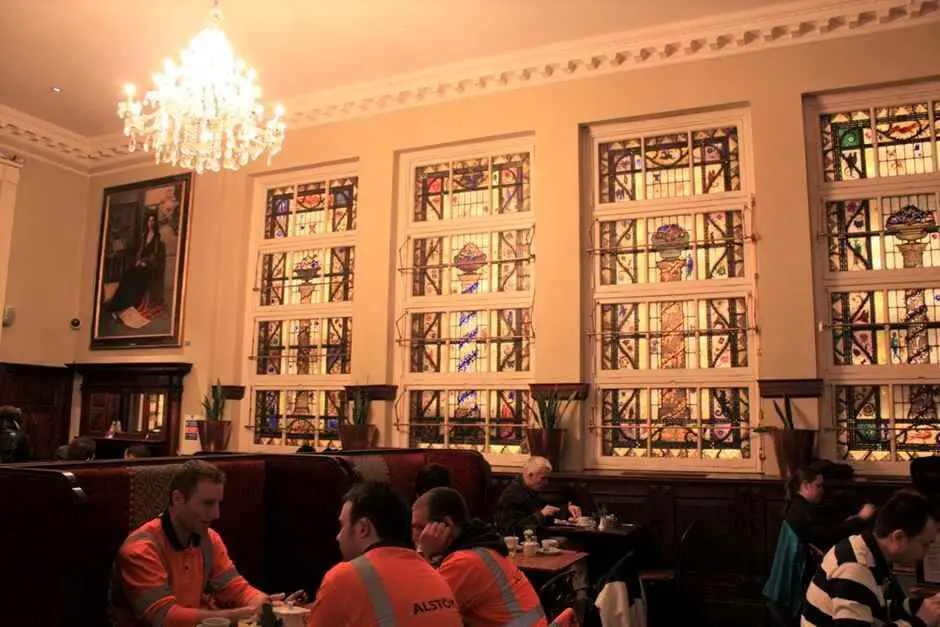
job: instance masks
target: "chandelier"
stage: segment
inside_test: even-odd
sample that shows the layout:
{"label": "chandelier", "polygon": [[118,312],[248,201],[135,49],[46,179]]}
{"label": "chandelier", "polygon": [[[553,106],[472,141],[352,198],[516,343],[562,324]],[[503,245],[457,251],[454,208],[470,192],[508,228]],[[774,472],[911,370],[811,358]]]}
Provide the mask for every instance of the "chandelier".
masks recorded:
{"label": "chandelier", "polygon": [[222,16],[216,0],[207,25],[181,54],[179,65],[167,58],[162,73],[153,74],[154,88],[146,93],[142,101],[134,99],[135,86],[125,86],[126,99],[118,104],[118,116],[124,120],[124,133],[129,139],[128,148],[132,152],[140,148],[155,155],[156,162],[178,166],[201,173],[207,170],[217,172],[223,168],[234,171],[258,158],[267,150],[267,163],[281,149],[286,126],[282,120],[283,108],[278,104],[271,119],[266,120],[255,72],[237,57],[221,29]]}

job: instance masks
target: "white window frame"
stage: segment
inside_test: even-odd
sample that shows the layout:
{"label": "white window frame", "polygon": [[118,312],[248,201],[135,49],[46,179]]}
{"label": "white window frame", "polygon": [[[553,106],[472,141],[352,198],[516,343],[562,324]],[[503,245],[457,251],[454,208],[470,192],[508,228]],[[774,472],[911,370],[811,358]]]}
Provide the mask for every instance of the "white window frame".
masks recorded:
{"label": "white window frame", "polygon": [[352,384],[354,363],[350,361],[350,372],[346,374],[292,375],[258,375],[256,369],[257,322],[264,320],[278,320],[337,317],[348,317],[352,319],[350,332],[355,338],[355,320],[353,316],[353,301],[287,305],[274,307],[260,305],[261,258],[266,253],[344,246],[354,247],[353,282],[356,274],[358,229],[361,212],[357,205],[356,226],[353,230],[295,237],[264,239],[264,224],[268,189],[359,175],[357,161],[327,166],[254,178],[253,183],[246,276],[246,309],[243,342],[244,361],[242,375],[247,391],[242,407],[242,415],[249,417],[245,422],[245,442],[240,448],[251,452],[294,453],[298,447],[286,445],[286,428],[281,437],[281,444],[255,444],[255,392],[267,390],[297,390],[340,391]]}
{"label": "white window frame", "polygon": [[[410,447],[410,391],[417,390],[475,389],[482,390],[513,389],[529,391],[529,384],[533,383],[536,360],[536,332],[534,326],[534,296],[536,276],[537,243],[536,220],[538,208],[538,194],[532,182],[537,160],[533,136],[527,135],[510,139],[470,142],[456,146],[403,153],[399,157],[399,190],[396,239],[395,342],[393,376],[398,385],[398,397],[395,402],[393,447]],[[533,327],[529,342],[529,370],[524,372],[484,373],[410,373],[410,318],[412,313],[502,309],[527,308],[532,310]],[[471,295],[412,296],[412,243],[415,238],[512,230],[524,228],[532,229],[529,290],[522,292],[493,293]],[[530,208],[529,212],[445,220],[415,222],[413,212],[416,168],[448,161],[497,156],[510,153],[529,153]],[[522,465],[529,456],[520,454],[499,454],[484,452],[484,456],[491,465],[505,467]]]}
{"label": "white window frame", "polygon": [[[589,468],[728,473],[756,472],[760,471],[760,438],[753,430],[759,422],[760,400],[757,387],[759,346],[757,329],[756,268],[753,223],[754,211],[750,112],[747,108],[730,108],[723,110],[590,126],[587,130],[586,147],[590,152],[589,185],[590,193],[586,213],[591,225],[591,241],[588,259],[591,281],[589,294],[591,311],[585,340],[593,392],[589,400],[589,443],[586,462]],[[750,457],[746,459],[720,459],[657,457],[616,457],[603,455],[602,392],[607,389],[670,387],[717,388],[741,387],[748,389]],[[601,335],[600,308],[602,304],[618,303],[727,298],[745,298],[747,309],[748,366],[739,368],[642,369],[605,371],[601,369]],[[599,241],[600,221],[625,219],[643,219],[738,209],[742,212],[745,276],[733,279],[600,285],[600,256],[594,249]],[[682,132],[727,126],[737,126],[740,190],[675,198],[600,203],[599,144],[629,138]]]}
{"label": "white window frame", "polygon": [[[940,83],[934,82],[917,85],[866,90],[842,94],[829,94],[807,98],[804,108],[808,175],[814,231],[814,288],[816,296],[818,367],[825,384],[821,410],[821,429],[831,436],[829,450],[836,460],[848,462],[861,473],[875,475],[908,475],[910,461],[843,461],[838,449],[835,403],[837,385],[880,385],[889,387],[889,405],[893,395],[893,386],[939,382],[936,365],[909,365],[837,366],[834,362],[831,322],[831,294],[835,292],[892,290],[916,287],[940,287],[940,268],[839,272],[829,270],[828,235],[826,217],[826,203],[833,201],[933,193],[940,200],[940,155],[938,155],[934,107],[931,112],[934,169],[931,173],[831,182],[824,181],[819,117],[826,113],[904,105],[925,101],[929,103],[940,102]],[[882,410],[893,412],[893,406]],[[892,457],[895,450],[892,438]]]}

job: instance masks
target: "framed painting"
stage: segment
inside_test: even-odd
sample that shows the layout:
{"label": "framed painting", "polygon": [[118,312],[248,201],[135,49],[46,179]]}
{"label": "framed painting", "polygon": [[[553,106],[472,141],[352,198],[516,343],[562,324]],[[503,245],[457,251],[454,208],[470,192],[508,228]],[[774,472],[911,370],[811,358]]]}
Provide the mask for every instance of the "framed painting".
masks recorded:
{"label": "framed painting", "polygon": [[179,175],[109,188],[104,191],[92,328],[91,349],[106,349],[181,346],[186,270],[187,239],[192,188],[192,173]]}

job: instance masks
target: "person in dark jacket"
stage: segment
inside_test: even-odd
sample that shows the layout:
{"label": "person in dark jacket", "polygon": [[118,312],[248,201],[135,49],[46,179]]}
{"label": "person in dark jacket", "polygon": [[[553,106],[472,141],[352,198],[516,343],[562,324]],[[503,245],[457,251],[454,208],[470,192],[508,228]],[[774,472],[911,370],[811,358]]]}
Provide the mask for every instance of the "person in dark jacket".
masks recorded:
{"label": "person in dark jacket", "polygon": [[800,541],[824,553],[841,539],[859,533],[868,526],[875,513],[875,506],[866,503],[857,514],[849,517],[840,523],[834,524],[820,512],[820,505],[825,491],[824,477],[819,468],[812,465],[797,471],[791,479],[789,487],[791,500],[786,515],[786,520]]}
{"label": "person in dark jacket", "polygon": [[19,408],[11,406],[2,406],[0,410],[0,462],[24,462],[29,460],[30,454],[30,448],[29,439],[22,425],[22,414]]}
{"label": "person in dark jacket", "polygon": [[[508,534],[518,534],[527,529],[533,529],[552,524],[561,512],[561,508],[547,503],[539,493],[547,483],[547,476],[553,471],[549,461],[542,457],[531,457],[524,466],[522,474],[506,487],[498,500],[494,515],[496,527],[502,532]],[[569,503],[566,509],[571,519],[576,521],[582,514],[581,509],[576,505]]]}
{"label": "person in dark jacket", "polygon": [[438,568],[454,594],[465,627],[503,627],[507,625],[546,626],[547,622],[536,591],[526,577],[507,556],[508,551],[503,539],[494,527],[479,520],[470,519],[466,503],[460,493],[448,487],[435,487],[421,495],[412,507],[412,538],[419,552]]}

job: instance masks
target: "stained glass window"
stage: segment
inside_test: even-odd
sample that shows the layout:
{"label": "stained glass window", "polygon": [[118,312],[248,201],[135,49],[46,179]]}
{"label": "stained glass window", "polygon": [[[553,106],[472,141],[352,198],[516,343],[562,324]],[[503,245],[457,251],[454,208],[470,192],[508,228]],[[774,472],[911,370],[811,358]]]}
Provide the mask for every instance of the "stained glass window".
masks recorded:
{"label": "stained glass window", "polygon": [[295,389],[255,389],[253,406],[254,444],[296,447],[308,444],[317,450],[340,448],[338,429],[345,412],[345,396],[342,390],[299,388]]}
{"label": "stained glass window", "polygon": [[411,389],[408,398],[408,407],[410,427],[410,446],[425,448],[457,448],[470,449],[492,454],[527,454],[524,429],[530,424],[531,410],[529,391],[520,389],[445,389],[425,390]]}
{"label": "stained glass window", "polygon": [[750,408],[748,388],[739,387],[721,388],[716,387],[702,388],[681,387],[677,388],[622,388],[601,390],[602,443],[603,455],[617,457],[691,458],[721,460],[746,459],[750,457]]}
{"label": "stained glass window", "polygon": [[656,283],[664,281],[715,280],[743,277],[745,273],[743,212],[739,209],[695,214],[603,220],[599,222],[599,260],[601,285],[621,285],[639,283]]}
{"label": "stained glass window", "polygon": [[738,128],[734,126],[683,131],[668,134],[625,138],[600,143],[598,149],[599,202],[603,204],[666,198],[675,198],[741,190]]}
{"label": "stained glass window", "polygon": [[348,301],[352,299],[354,266],[354,250],[352,246],[298,250],[262,254],[260,273],[260,306],[306,305],[333,302]]}
{"label": "stained glass window", "polygon": [[329,180],[323,180],[268,189],[264,228],[264,239],[275,239],[316,235],[354,230],[356,226],[356,216],[358,197],[358,177],[353,176]]}
{"label": "stained glass window", "polygon": [[351,317],[334,317],[259,321],[257,328],[257,375],[301,375],[348,374],[350,370],[351,340]]}
{"label": "stained glass window", "polygon": [[608,370],[714,368],[731,368],[747,366],[747,313],[744,298],[725,299],[681,300],[676,301],[602,304],[600,308],[602,341],[601,346],[601,369]]}
{"label": "stained glass window", "polygon": [[831,296],[831,311],[834,365],[940,364],[940,289],[932,287],[912,287],[904,289],[834,292]]}
{"label": "stained glass window", "polygon": [[916,457],[936,455],[940,447],[940,421],[937,410],[940,399],[940,385],[835,385],[834,396],[839,454],[844,459],[855,461],[906,461]]}
{"label": "stained glass window", "polygon": [[881,177],[892,177],[930,173],[935,171],[935,130],[931,129],[930,102],[916,102],[912,104],[887,106],[821,114],[820,119],[824,181],[834,182]]}
{"label": "stained glass window", "polygon": [[837,272],[847,272],[940,266],[940,234],[937,230],[937,194],[930,193],[831,201],[826,203],[827,230],[829,238],[829,270]]}
{"label": "stained glass window", "polygon": [[416,238],[413,242],[413,269],[412,296],[418,296],[461,294],[459,295],[522,291],[531,290],[532,240],[532,229],[528,228],[484,233],[465,233],[443,236]]}
{"label": "stained glass window", "polygon": [[411,348],[410,371],[417,373],[458,373],[517,372],[530,370],[531,308],[511,308],[507,309],[411,313]]}
{"label": "stained glass window", "polygon": [[528,153],[514,153],[487,157],[442,162],[417,168],[415,172],[415,200],[413,222],[452,220],[526,212],[530,210],[530,161]]}

